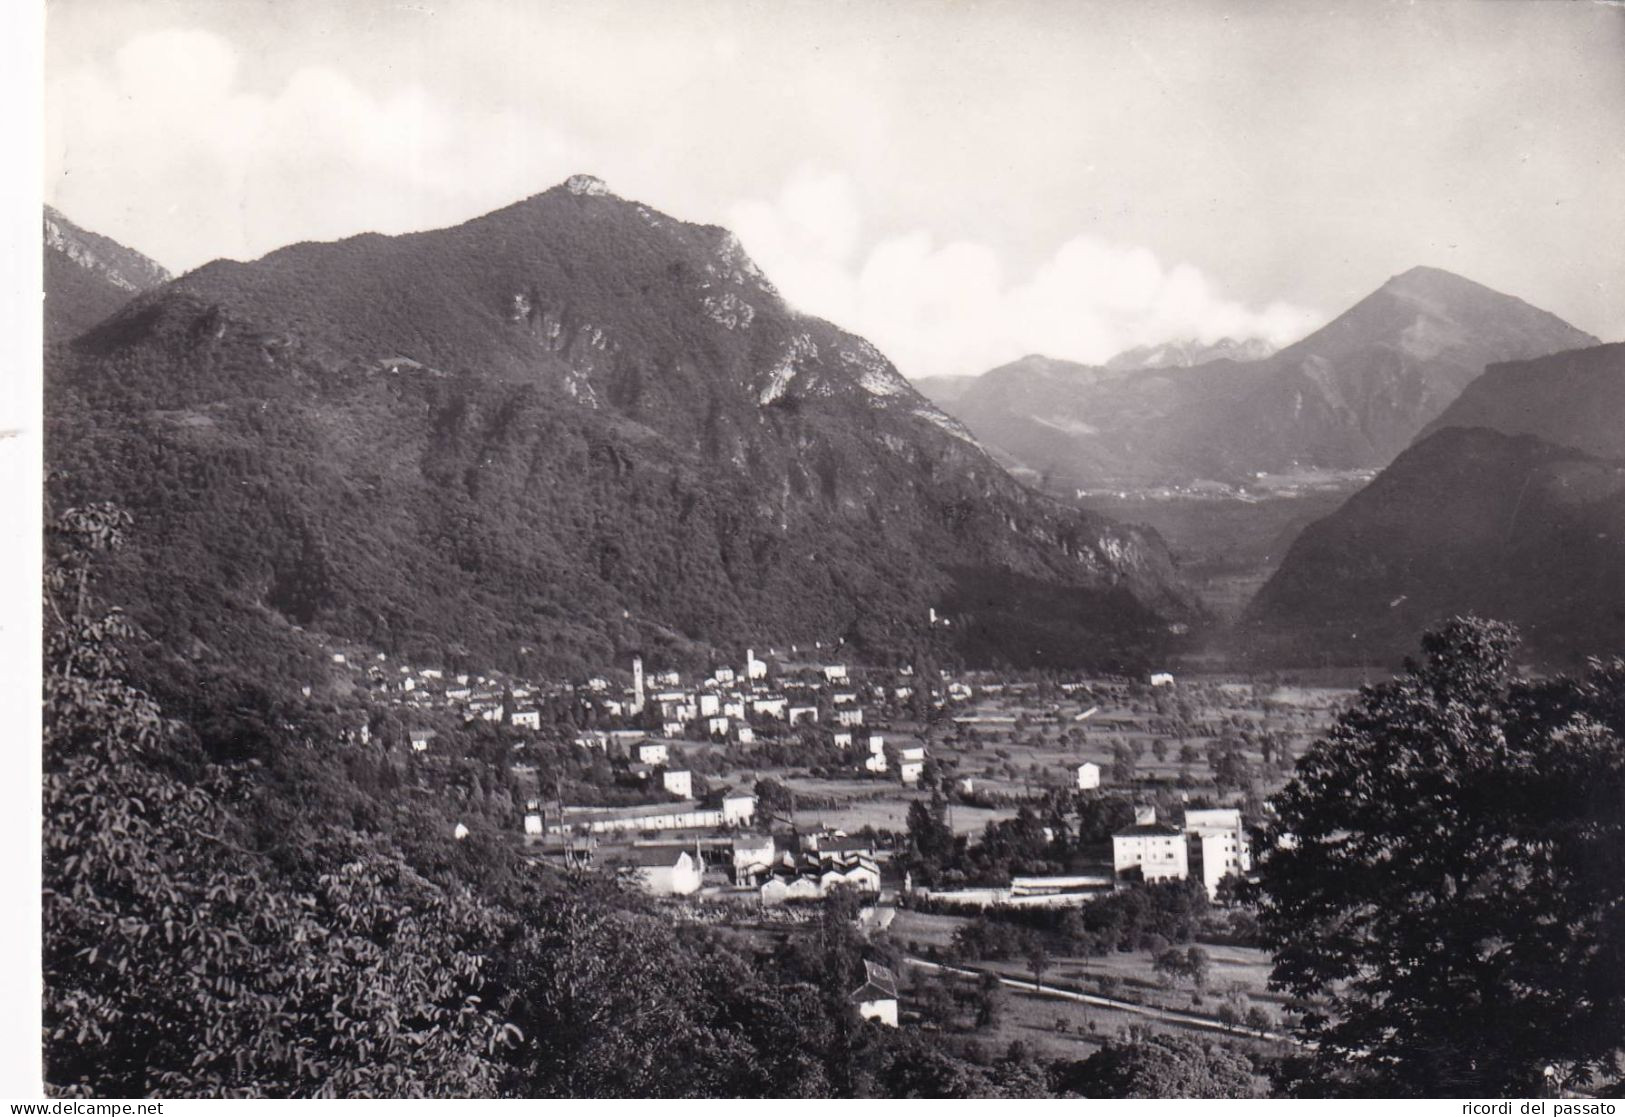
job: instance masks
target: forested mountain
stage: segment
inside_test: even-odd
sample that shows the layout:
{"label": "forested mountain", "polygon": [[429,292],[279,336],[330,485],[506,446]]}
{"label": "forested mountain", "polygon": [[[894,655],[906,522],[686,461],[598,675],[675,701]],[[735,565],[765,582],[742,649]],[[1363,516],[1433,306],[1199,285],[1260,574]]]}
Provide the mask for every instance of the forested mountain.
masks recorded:
{"label": "forested mountain", "polygon": [[1625,344],[1617,343],[1572,350],[1533,360],[1491,365],[1418,437],[1418,442],[1445,427],[1486,427],[1508,434],[1530,434],[1548,442],[1606,458],[1625,458]]}
{"label": "forested mountain", "polygon": [[1491,362],[1527,359],[1597,342],[1588,335],[1521,301],[1438,269],[1416,268],[1395,277],[1325,327],[1261,361],[1219,360],[1189,368],[1099,369],[1031,358],[986,374],[946,406],[988,445],[1042,475],[1077,486],[1135,487],[1212,480],[1238,483],[1258,472],[1368,469],[1387,464]]}
{"label": "forested mountain", "polygon": [[46,205],[43,219],[44,335],[47,342],[69,339],[112,314],[138,293],[156,287],[171,279],[168,272],[154,261],[102,235],[82,229],[52,207]]}
{"label": "forested mountain", "polygon": [[1308,654],[1340,659],[1388,656],[1413,643],[1417,633],[1440,618],[1470,612],[1514,620],[1535,653],[1557,658],[1625,652],[1625,412],[1625,345],[1607,345],[1524,363],[1492,367],[1429,432],[1335,513],[1305,529],[1248,610],[1247,635],[1280,659]]}
{"label": "forested mountain", "polygon": [[[922,398],[868,342],[790,310],[726,231],[671,219],[583,177],[451,230],[290,246],[252,263],[217,261],[142,297],[56,355],[48,374],[50,497],[65,506],[112,499],[136,515],[130,546],[109,573],[109,588],[165,648],[184,656],[233,651],[304,624],[431,660],[459,658],[552,671],[606,663],[627,649],[774,640],[847,640],[859,655],[911,654],[928,645],[945,655],[1026,663],[1113,662],[1145,652],[1195,614],[1156,535],[1063,507],[1016,484],[959,425]],[[953,623],[929,627],[931,607]]]}

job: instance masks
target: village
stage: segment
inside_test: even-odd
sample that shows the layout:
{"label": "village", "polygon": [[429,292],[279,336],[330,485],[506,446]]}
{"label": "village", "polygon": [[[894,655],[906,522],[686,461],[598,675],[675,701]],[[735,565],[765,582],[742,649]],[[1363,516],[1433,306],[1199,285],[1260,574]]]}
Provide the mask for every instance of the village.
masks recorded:
{"label": "village", "polygon": [[[745,651],[739,663],[689,675],[632,658],[621,683],[603,674],[570,683],[413,667],[358,649],[330,652],[334,667],[400,728],[410,762],[430,767],[470,732],[495,733],[504,743],[501,780],[515,800],[499,838],[521,843],[536,864],[611,869],[673,909],[674,915],[771,937],[812,919],[821,901],[838,890],[858,897],[861,924],[901,945],[903,974],[876,965],[858,998],[861,1013],[895,1025],[913,990],[990,972],[1043,1004],[1030,1010],[1041,1045],[1098,1034],[1099,1019],[1133,1022],[1136,1007],[1175,1028],[1219,1029],[1258,1039],[1279,1017],[1228,1010],[1238,996],[1267,1003],[1264,957],[1243,946],[1210,946],[1231,997],[1200,1007],[1168,996],[1168,975],[1155,972],[1154,951],[1057,960],[1052,974],[1093,974],[1093,991],[1022,980],[1019,959],[965,969],[965,928],[990,916],[1073,911],[1127,890],[1190,881],[1220,910],[1252,867],[1247,830],[1308,745],[1353,694],[1344,683],[1175,677],[1169,670],[1125,677],[1038,680],[826,662],[816,649]],[[960,862],[917,876],[910,831],[924,810],[959,842]],[[1027,855],[992,865],[975,861],[995,830],[1039,818]],[[1079,818],[1068,839],[1067,810]]]}

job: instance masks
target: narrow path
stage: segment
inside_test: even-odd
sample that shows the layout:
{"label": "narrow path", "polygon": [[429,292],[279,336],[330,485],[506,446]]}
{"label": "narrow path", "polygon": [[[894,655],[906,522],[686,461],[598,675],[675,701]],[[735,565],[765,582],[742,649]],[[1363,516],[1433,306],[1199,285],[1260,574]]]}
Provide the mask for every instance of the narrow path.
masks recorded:
{"label": "narrow path", "polygon": [[1025,991],[1112,1009],[1157,1020],[1253,1039],[1260,1039],[1297,1045],[1299,1041],[1288,1035],[1236,1025],[1228,1025],[1208,1017],[1176,1010],[1158,1008],[1051,985],[1045,986],[1009,977],[997,971],[940,964],[905,955],[906,964],[916,967],[974,977],[987,973],[994,974],[1002,984]]}

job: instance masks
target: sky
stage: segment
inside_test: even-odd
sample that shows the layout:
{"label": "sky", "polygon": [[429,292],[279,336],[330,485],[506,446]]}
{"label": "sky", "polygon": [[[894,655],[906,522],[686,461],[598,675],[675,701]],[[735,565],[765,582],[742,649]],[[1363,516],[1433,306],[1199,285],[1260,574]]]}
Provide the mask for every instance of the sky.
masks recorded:
{"label": "sky", "polygon": [[1063,3],[1058,0],[688,1],[48,0],[46,28],[45,199],[75,220],[183,272],[216,257],[251,259],[290,242],[448,226],[541,191],[580,171],[677,218],[730,226],[791,303],[871,338],[909,376],[975,373],[1030,352],[1095,363],[1134,345],[1229,336],[1290,342],[1416,264],[1445,268],[1531,302],[1606,340],[1625,340],[1625,4],[1614,2]]}

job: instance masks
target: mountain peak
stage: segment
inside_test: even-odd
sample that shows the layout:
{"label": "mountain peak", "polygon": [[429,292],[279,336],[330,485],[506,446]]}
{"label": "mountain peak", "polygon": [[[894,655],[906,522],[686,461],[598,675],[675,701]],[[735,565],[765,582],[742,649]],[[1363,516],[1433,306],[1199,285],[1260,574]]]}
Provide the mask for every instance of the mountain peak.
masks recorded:
{"label": "mountain peak", "polygon": [[591,196],[595,197],[610,196],[615,196],[606,183],[598,177],[588,174],[575,174],[566,179],[562,186],[568,193],[579,196]]}
{"label": "mountain peak", "polygon": [[1429,266],[1417,266],[1390,278],[1374,295],[1385,295],[1427,311],[1448,316],[1479,313],[1497,314],[1510,313],[1539,316],[1550,326],[1559,326],[1574,333],[1573,345],[1597,344],[1596,339],[1573,328],[1554,315],[1533,306],[1524,300],[1447,270]]}

